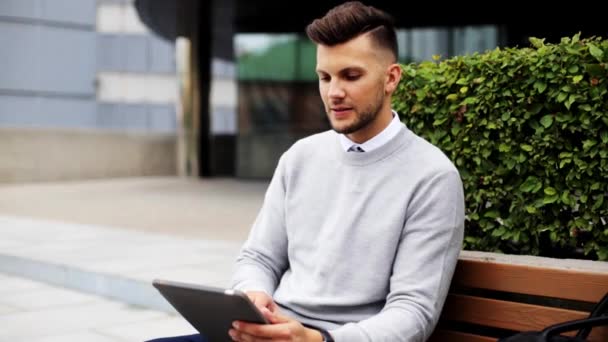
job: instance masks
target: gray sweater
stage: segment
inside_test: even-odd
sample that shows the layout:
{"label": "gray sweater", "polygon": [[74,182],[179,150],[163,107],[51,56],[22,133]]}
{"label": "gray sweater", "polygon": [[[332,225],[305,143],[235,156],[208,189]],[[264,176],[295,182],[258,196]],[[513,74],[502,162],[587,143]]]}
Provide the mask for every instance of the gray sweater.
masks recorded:
{"label": "gray sweater", "polygon": [[345,152],[340,145],[337,132],[328,131],[298,141],[281,157],[265,197],[263,206],[237,260],[233,288],[264,291],[271,295],[284,311],[304,323],[329,330],[336,341],[352,342],[365,341],[425,341],[434,328],[444,302],[462,245],[464,221],[464,202],[462,185],[458,171],[440,150],[416,135],[403,125],[400,132],[382,147],[370,152]]}

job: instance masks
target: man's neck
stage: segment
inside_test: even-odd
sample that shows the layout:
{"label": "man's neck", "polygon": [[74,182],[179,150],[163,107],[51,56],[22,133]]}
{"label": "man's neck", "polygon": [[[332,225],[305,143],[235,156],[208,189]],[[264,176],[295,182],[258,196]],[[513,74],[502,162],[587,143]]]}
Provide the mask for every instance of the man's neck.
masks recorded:
{"label": "man's neck", "polygon": [[385,108],[383,107],[381,111],[378,115],[374,121],[364,128],[350,134],[347,134],[347,137],[352,141],[358,144],[362,144],[375,136],[384,130],[390,123],[393,117],[392,111],[390,107]]}

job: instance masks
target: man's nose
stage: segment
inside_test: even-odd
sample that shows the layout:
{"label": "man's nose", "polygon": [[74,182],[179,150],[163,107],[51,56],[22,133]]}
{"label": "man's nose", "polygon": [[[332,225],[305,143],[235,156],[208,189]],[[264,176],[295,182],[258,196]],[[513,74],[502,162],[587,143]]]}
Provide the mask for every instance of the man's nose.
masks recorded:
{"label": "man's nose", "polygon": [[345,97],[345,93],[344,89],[339,81],[333,81],[329,83],[328,96],[330,98],[343,98]]}

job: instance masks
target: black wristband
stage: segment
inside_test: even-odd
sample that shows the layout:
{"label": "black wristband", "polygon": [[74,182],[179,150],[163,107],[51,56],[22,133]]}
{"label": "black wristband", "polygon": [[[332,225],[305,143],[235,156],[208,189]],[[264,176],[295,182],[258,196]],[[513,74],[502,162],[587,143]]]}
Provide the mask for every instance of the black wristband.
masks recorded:
{"label": "black wristband", "polygon": [[318,329],[318,330],[321,334],[323,338],[323,342],[335,342],[333,338],[329,333],[329,332],[323,329]]}

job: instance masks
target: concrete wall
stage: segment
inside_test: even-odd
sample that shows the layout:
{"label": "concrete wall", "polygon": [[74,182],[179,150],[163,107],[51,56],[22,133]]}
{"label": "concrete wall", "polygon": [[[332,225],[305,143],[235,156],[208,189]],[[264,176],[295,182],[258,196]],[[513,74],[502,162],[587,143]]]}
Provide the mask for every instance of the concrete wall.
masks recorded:
{"label": "concrete wall", "polygon": [[60,129],[53,130],[30,128],[12,129],[0,128],[0,182],[20,182],[66,180],[158,175],[172,175],[176,173],[175,149],[176,139],[174,135],[156,135],[137,133],[121,133]]}

